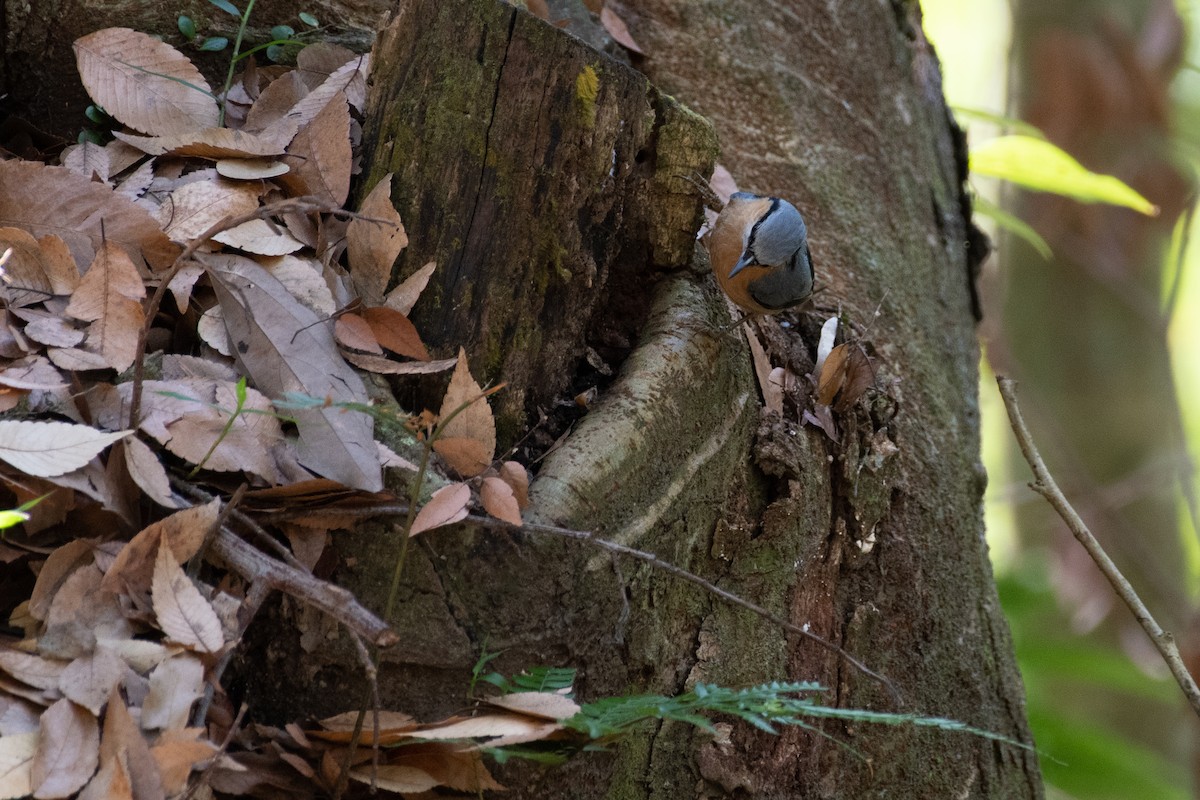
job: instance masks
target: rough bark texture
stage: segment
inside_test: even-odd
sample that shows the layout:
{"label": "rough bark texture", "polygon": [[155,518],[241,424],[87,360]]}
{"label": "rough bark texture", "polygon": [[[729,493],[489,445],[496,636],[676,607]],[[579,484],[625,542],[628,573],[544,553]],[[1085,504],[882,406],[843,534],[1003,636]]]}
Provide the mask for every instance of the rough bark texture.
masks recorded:
{"label": "rough bark texture", "polygon": [[[657,272],[687,265],[701,218],[697,190],[689,178],[709,171],[717,147],[709,124],[653,88],[643,76],[529,14],[500,3],[447,3],[432,1],[403,3],[377,43],[364,136],[368,144],[365,189],[385,172],[394,172],[393,201],[413,234],[396,267],[399,279],[433,259],[440,265],[414,318],[427,341],[451,354],[465,345],[478,375],[509,384],[497,403],[501,447],[511,443],[538,408],[550,412],[554,398],[569,385],[587,332],[599,347],[627,349],[650,297],[645,290]],[[621,301],[621,317],[613,319],[612,300]],[[608,310],[610,323],[594,319]]]}

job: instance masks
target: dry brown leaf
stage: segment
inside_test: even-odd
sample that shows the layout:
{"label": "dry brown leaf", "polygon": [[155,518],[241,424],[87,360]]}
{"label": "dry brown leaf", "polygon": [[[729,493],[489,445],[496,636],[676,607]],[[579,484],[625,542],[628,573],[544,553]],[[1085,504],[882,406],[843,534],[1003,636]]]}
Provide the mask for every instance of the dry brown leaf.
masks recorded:
{"label": "dry brown leaf", "polygon": [[116,194],[131,201],[135,201],[144,194],[153,181],[155,164],[153,160],[148,160],[122,180],[115,189]]}
{"label": "dry brown leaf", "polygon": [[77,39],[73,45],[81,80],[91,97],[112,116],[127,125],[145,133],[158,136],[183,133],[199,128],[217,127],[219,114],[216,101],[204,77],[188,58],[174,48],[150,35],[125,28],[107,28]]}
{"label": "dry brown leaf", "polygon": [[131,478],[150,500],[165,508],[181,508],[185,502],[174,495],[170,487],[168,475],[157,454],[137,437],[129,437],[123,441],[125,463]]}
{"label": "dry brown leaf", "polygon": [[32,687],[43,690],[56,690],[63,672],[67,665],[64,661],[47,659],[37,655],[5,647],[0,647],[0,671]]}
{"label": "dry brown leaf", "polygon": [[429,740],[508,737],[536,735],[540,739],[548,729],[561,729],[558,725],[547,725],[543,721],[522,714],[498,713],[496,714],[481,714],[475,717],[451,721],[418,729],[410,734],[414,738]]}
{"label": "dry brown leaf", "polygon": [[99,716],[101,710],[111,693],[124,677],[126,669],[126,663],[110,649],[103,647],[96,647],[92,653],[75,659],[64,670],[60,679],[59,687],[65,697],[90,711],[94,715]]}
{"label": "dry brown leaf", "polygon": [[430,278],[436,267],[436,262],[429,262],[407,278],[398,286],[389,293],[384,303],[386,307],[394,309],[407,317],[427,285]]}
{"label": "dry brown leaf", "polygon": [[529,496],[528,492],[529,482],[528,472],[523,465],[514,461],[505,461],[500,465],[499,472],[500,478],[511,487],[514,496],[521,511],[529,507]]}
{"label": "dry brown leaf", "polygon": [[605,5],[601,10],[599,15],[601,24],[614,40],[627,49],[644,56],[644,52],[632,37],[624,20]]}
{"label": "dry brown leaf", "polygon": [[171,547],[160,544],[152,582],[153,607],[160,627],[171,640],[205,653],[215,653],[225,645],[220,621],[212,607],[184,572],[172,554]]}
{"label": "dry brown leaf", "polygon": [[53,293],[57,295],[69,295],[75,290],[80,280],[80,265],[77,265],[69,247],[61,237],[53,234],[47,234],[39,237],[38,242],[43,258],[42,264],[49,279]]}
{"label": "dry brown leaf", "polygon": [[482,755],[478,750],[451,743],[427,742],[409,744],[394,751],[390,759],[391,764],[413,766],[426,772],[443,786],[463,792],[501,791],[505,788],[493,778],[484,765]]}
{"label": "dry brown leaf", "polygon": [[204,666],[197,656],[189,653],[166,659],[154,668],[149,677],[149,689],[142,706],[140,726],[144,731],[162,730],[167,731],[186,728],[192,704],[204,694]]}
{"label": "dry brown leaf", "polygon": [[519,692],[486,699],[489,704],[511,711],[551,720],[563,720],[571,718],[581,711],[581,706],[562,694],[551,692]]}
{"label": "dry brown leaf", "polygon": [[215,166],[218,174],[224,177],[235,180],[265,180],[284,174],[289,170],[288,166],[278,159],[274,158],[225,158],[217,161]]}
{"label": "dry brown leaf", "polygon": [[6,800],[26,797],[33,792],[32,767],[40,735],[34,732],[8,734],[0,736],[0,797]]}
{"label": "dry brown leaf", "polygon": [[871,361],[861,345],[853,344],[847,359],[845,381],[834,408],[840,413],[844,413],[854,406],[868,389],[874,384],[875,376]]}
{"label": "dry brown leaf", "polygon": [[60,156],[60,163],[72,171],[90,180],[97,177],[100,182],[108,182],[111,168],[110,160],[111,152],[101,145],[91,141],[84,141],[78,144],[70,146],[64,150]]}
{"label": "dry brown leaf", "polygon": [[375,338],[382,346],[399,355],[423,361],[430,361],[430,356],[415,327],[408,318],[399,312],[387,307],[364,308],[360,313],[372,330]]}
{"label": "dry brown leaf", "polygon": [[[244,129],[248,131],[263,131],[281,119],[309,92],[309,88],[303,80],[303,76],[293,69],[269,84],[259,95],[247,113]],[[270,140],[279,141],[283,138],[277,134],[287,129],[281,127],[274,130]],[[293,137],[298,127],[298,122],[293,121],[291,131]]]}
{"label": "dry brown leaf", "polygon": [[87,339],[87,331],[74,327],[73,323],[61,315],[32,309],[10,308],[11,313],[17,317],[28,321],[22,332],[32,341],[55,347],[74,347]]}
{"label": "dry brown leaf", "polygon": [[[350,737],[330,737],[329,732],[350,734],[357,726],[358,712],[350,711],[322,719],[318,723],[326,730],[309,732],[327,741],[350,742]],[[418,726],[412,716],[402,712],[385,710],[380,710],[379,715],[379,724],[381,732],[392,733],[410,731]],[[367,732],[365,741],[369,741],[371,733]]]}
{"label": "dry brown leaf", "polygon": [[50,602],[68,577],[79,568],[92,563],[92,542],[82,539],[75,539],[57,548],[49,555],[39,571],[36,582],[29,598],[29,612],[36,619],[44,621],[49,610]]}
{"label": "dry brown leaf", "polygon": [[111,242],[105,242],[97,252],[95,258],[83,276],[66,309],[67,314],[77,319],[94,323],[88,329],[88,348],[102,354],[107,365],[122,372],[131,366],[136,355],[137,341],[145,320],[140,301],[145,295],[144,283],[136,267],[125,252]]}
{"label": "dry brown leaf", "polygon": [[844,343],[833,348],[824,362],[819,376],[816,403],[827,406],[831,404],[834,398],[845,382],[848,364],[848,360],[851,349]]}
{"label": "dry brown leaf", "polygon": [[183,509],[145,528],[124,546],[105,573],[102,587],[110,591],[128,591],[143,592],[149,590],[155,566],[155,559],[161,541],[167,541],[177,562],[186,562],[196,554],[218,517],[220,509],[220,499],[215,499],[206,504]]}
{"label": "dry brown leaf", "polygon": [[118,689],[114,687],[107,701],[108,705],[105,717],[99,757],[102,773],[107,765],[119,765],[119,769],[114,767],[113,772],[129,784],[129,796],[136,799],[165,797],[163,783],[156,763],[151,754],[149,746],[129,711]]}
{"label": "dry brown leaf", "polygon": [[29,420],[0,420],[0,459],[30,475],[51,478],[58,477],[84,466],[112,443],[128,435],[131,431],[106,432],[84,425],[59,422],[41,422]]}
{"label": "dry brown leaf", "polygon": [[80,706],[64,698],[53,705],[42,715],[37,752],[33,759],[31,779],[34,788],[33,796],[41,800],[69,797],[86,783],[96,769],[99,749],[99,728],[96,717]]}
{"label": "dry brown leaf", "polygon": [[348,194],[353,156],[350,140],[350,113],[344,96],[336,94],[292,140],[283,159],[290,171],[276,179],[294,196],[311,195],[338,206],[344,205]]}
{"label": "dry brown leaf", "polygon": [[399,215],[392,203],[390,195],[393,173],[388,173],[379,180],[360,206],[359,214],[369,219],[351,219],[347,229],[347,253],[353,285],[368,306],[376,306],[383,302],[384,292],[391,277],[393,265],[400,252],[408,245],[408,238]]}
{"label": "dry brown leaf", "polygon": [[352,313],[347,313],[339,316],[335,321],[334,328],[335,337],[340,345],[347,348],[359,351],[382,355],[383,351],[371,330],[371,326],[362,317]]}
{"label": "dry brown leaf", "polygon": [[522,525],[522,520],[518,503],[511,486],[499,477],[488,477],[483,479],[480,491],[480,498],[483,509],[492,516],[516,526]]}
{"label": "dry brown leaf", "polygon": [[354,767],[348,773],[351,778],[362,783],[378,785],[381,789],[401,794],[414,794],[427,791],[439,785],[439,782],[427,773],[415,767],[391,765],[380,765],[376,770],[370,765]]}
{"label": "dry brown leaf", "polygon": [[122,641],[134,634],[131,622],[126,618],[117,594],[101,589],[103,575],[100,566],[92,564],[77,570],[67,578],[53,598],[46,616],[45,631],[39,639],[39,646],[47,656],[74,658],[93,649],[100,639]]}
{"label": "dry brown leaf", "polygon": [[[265,268],[288,289],[295,298],[319,315],[333,317],[337,311],[337,304],[333,294],[323,274],[323,267],[316,258],[290,255],[274,258],[258,259],[258,263]],[[215,255],[206,257],[206,263],[216,263],[219,258]]]}
{"label": "dry brown leaf", "polygon": [[0,225],[23,228],[38,237],[53,233],[65,241],[80,269],[90,264],[102,240],[101,219],[105,239],[117,244],[136,261],[144,258],[154,268],[163,268],[170,264],[178,253],[180,248],[170,243],[149,213],[103,184],[92,182],[62,167],[49,167],[39,163],[11,160],[0,162]]}
{"label": "dry brown leaf", "polygon": [[214,234],[213,239],[221,243],[246,252],[267,256],[280,256],[295,252],[303,248],[304,244],[292,236],[284,226],[274,224],[262,219],[253,219],[233,228]]}
{"label": "dry brown leaf", "polygon": [[203,129],[190,130],[174,135],[150,137],[137,136],[121,132],[113,133],[119,141],[146,154],[157,156],[166,155],[215,159],[257,158],[282,155],[284,148],[277,141],[265,139],[248,132],[223,128],[212,127]]}
{"label": "dry brown leaf", "polygon": [[279,140],[292,125],[301,129],[310,123],[330,102],[339,93],[343,95],[353,109],[361,112],[365,98],[366,88],[366,78],[369,71],[370,55],[362,55],[355,58],[336,70],[316,88],[302,97],[281,117],[262,130],[262,136]]}
{"label": "dry brown leaf", "polygon": [[216,223],[226,218],[248,213],[258,208],[260,189],[253,185],[223,180],[199,181],[186,184],[173,191],[159,209],[157,216],[166,234],[174,241],[185,243],[199,236]]}
{"label": "dry brown leaf", "polygon": [[291,295],[284,285],[259,265],[247,261],[232,269],[211,268],[209,272],[238,361],[260,390],[269,396],[282,397],[291,391],[331,401],[326,407],[291,412],[298,429],[297,457],[304,466],[320,474],[364,491],[382,490],[382,477],[374,444],[372,418],[364,413],[344,410],[332,404],[339,402],[370,402],[361,379],[341,358],[328,325]]}
{"label": "dry brown leaf", "polygon": [[380,374],[432,374],[445,371],[453,368],[457,362],[456,358],[433,361],[416,361],[398,362],[383,357],[366,354],[349,352],[342,352],[348,362],[361,369]]}
{"label": "dry brown leaf", "polygon": [[421,508],[413,522],[410,536],[415,536],[423,532],[460,521],[467,516],[470,499],[470,490],[466,483],[455,483],[441,488],[433,493],[429,502]]}
{"label": "dry brown leaf", "polygon": [[217,752],[217,748],[211,743],[199,738],[203,733],[202,729],[193,728],[176,731],[166,731],[150,750],[162,779],[163,788],[168,797],[176,796],[186,789],[188,777],[193,770],[199,767]]}
{"label": "dry brown leaf", "polygon": [[448,461],[451,467],[464,476],[471,477],[479,474],[488,467],[494,457],[496,442],[495,423],[490,406],[482,394],[482,390],[469,371],[465,350],[460,348],[457,365],[452,376],[439,413],[440,418],[445,420],[454,415],[442,430],[442,434],[433,444],[434,449]]}

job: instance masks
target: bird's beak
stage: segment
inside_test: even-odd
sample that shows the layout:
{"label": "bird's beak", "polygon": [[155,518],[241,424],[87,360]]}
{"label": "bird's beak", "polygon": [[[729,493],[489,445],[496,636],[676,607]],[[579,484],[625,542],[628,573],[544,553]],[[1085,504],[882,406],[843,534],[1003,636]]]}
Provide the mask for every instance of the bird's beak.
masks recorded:
{"label": "bird's beak", "polygon": [[732,278],[745,268],[752,266],[758,266],[751,260],[744,255],[743,255],[730,271],[727,277]]}

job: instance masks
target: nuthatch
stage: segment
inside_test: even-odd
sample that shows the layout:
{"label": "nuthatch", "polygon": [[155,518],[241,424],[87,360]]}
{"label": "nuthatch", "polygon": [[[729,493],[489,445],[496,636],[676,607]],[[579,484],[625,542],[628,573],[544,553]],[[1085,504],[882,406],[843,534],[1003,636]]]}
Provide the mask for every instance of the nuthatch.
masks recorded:
{"label": "nuthatch", "polygon": [[801,304],[812,295],[814,276],[804,220],[798,210],[786,200],[739,192],[734,194],[716,219],[709,237],[708,246],[712,267],[719,285],[736,305],[749,314],[770,315]]}

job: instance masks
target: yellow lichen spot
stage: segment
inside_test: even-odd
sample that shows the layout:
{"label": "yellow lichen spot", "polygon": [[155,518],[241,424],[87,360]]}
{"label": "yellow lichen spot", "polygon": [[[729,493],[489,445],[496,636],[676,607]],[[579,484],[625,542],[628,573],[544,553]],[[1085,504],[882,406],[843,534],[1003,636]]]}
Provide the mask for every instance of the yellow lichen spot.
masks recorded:
{"label": "yellow lichen spot", "polygon": [[594,125],[596,114],[596,101],[599,90],[599,77],[596,71],[592,66],[588,65],[583,68],[576,79],[576,98],[579,104],[582,121],[589,128]]}

